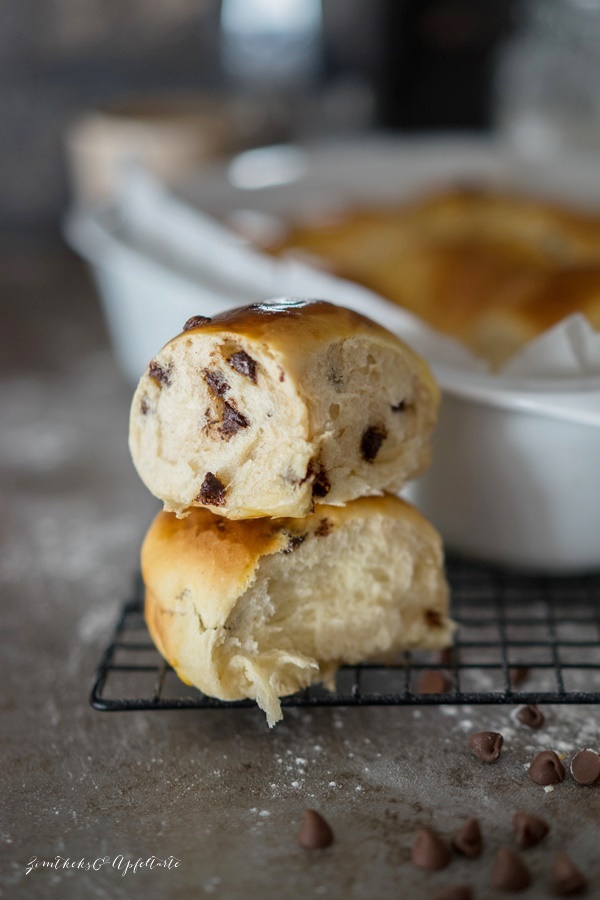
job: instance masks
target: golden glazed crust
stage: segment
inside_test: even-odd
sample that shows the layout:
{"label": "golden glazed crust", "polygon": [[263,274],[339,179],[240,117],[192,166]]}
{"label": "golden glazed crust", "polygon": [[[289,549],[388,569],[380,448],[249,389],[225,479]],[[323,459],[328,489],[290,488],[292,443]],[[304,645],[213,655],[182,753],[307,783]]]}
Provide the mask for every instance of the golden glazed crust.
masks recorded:
{"label": "golden glazed crust", "polygon": [[146,589],[146,621],[157,647],[182,678],[208,694],[226,700],[254,697],[274,722],[280,716],[278,698],[316,681],[329,681],[340,663],[390,655],[404,647],[444,647],[452,637],[440,539],[435,530],[415,509],[394,496],[357,499],[342,508],[321,505],[306,519],[261,519],[234,521],[218,517],[206,510],[195,509],[183,520],[164,512],[156,516],[142,547],[142,571]]}

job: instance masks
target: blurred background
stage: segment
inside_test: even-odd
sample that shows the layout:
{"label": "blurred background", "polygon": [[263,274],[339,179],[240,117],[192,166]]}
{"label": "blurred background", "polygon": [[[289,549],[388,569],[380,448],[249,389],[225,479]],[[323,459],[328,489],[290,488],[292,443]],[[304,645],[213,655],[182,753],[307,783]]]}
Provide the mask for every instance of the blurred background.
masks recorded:
{"label": "blurred background", "polygon": [[82,120],[92,110],[111,108],[126,101],[135,103],[128,113],[141,115],[140,98],[160,98],[172,116],[176,104],[201,104],[206,128],[212,135],[206,156],[239,147],[299,138],[355,133],[376,128],[400,131],[492,128],[497,108],[494,93],[498,66],[519,29],[531,28],[531,13],[515,0],[327,0],[171,0],[167,3],[127,0],[1,0],[2,26],[0,33],[0,117],[3,126],[0,215],[2,226],[45,228],[55,226],[69,199],[69,170],[64,146],[84,157],[93,141],[111,143],[125,139],[107,124]]}

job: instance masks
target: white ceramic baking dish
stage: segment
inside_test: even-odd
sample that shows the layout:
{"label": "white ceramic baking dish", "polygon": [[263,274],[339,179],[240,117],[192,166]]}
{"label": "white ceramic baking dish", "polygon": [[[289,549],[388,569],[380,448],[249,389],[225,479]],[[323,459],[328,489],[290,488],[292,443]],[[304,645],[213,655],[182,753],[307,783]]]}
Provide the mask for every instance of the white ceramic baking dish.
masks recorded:
{"label": "white ceramic baking dish", "polygon": [[[522,381],[438,366],[433,366],[444,393],[431,470],[409,489],[409,495],[441,531],[449,548],[487,561],[544,572],[578,572],[600,568],[600,378]],[[389,141],[331,148],[289,158],[279,177],[269,178],[278,168],[243,164],[236,169],[216,169],[201,175],[185,189],[186,198],[210,213],[231,214],[242,208],[277,214],[339,203],[349,195],[352,201],[405,196],[451,179],[498,182],[580,202],[600,199],[599,189],[586,166],[553,163],[538,167],[517,160],[487,142],[456,140],[397,143]],[[153,355],[194,314],[213,315],[229,307],[265,298],[265,286],[218,279],[207,260],[173,259],[164,249],[129,234],[113,208],[96,214],[74,212],[68,219],[66,231],[71,244],[90,262],[100,292],[116,354],[129,380],[135,382]],[[271,297],[286,292],[273,287]]]}

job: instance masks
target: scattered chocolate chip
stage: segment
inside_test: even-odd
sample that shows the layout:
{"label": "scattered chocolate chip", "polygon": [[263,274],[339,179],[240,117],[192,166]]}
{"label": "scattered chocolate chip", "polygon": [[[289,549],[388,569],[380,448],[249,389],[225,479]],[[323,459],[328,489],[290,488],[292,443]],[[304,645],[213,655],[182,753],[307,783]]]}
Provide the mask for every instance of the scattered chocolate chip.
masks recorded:
{"label": "scattered chocolate chip", "polygon": [[452,687],[452,683],[447,673],[441,670],[427,670],[420,677],[417,688],[417,693],[422,694],[435,694],[448,693]]}
{"label": "scattered chocolate chip", "polygon": [[542,727],[545,722],[544,716],[537,706],[533,705],[525,705],[518,708],[515,714],[515,718],[522,724],[528,727],[536,729]]}
{"label": "scattered chocolate chip", "polygon": [[537,845],[549,832],[550,826],[542,819],[536,816],[520,811],[515,813],[512,820],[517,846],[522,849],[527,849]]}
{"label": "scattered chocolate chip", "polygon": [[281,552],[285,554],[289,554],[299,547],[306,539],[306,534],[300,534],[296,535],[289,535],[289,540],[287,545]]}
{"label": "scattered chocolate chip", "polygon": [[462,855],[472,859],[480,857],[483,847],[483,840],[479,822],[476,818],[470,818],[465,824],[456,834],[452,840],[452,844],[455,850]]}
{"label": "scattered chocolate chip", "polygon": [[332,532],[333,528],[333,524],[327,518],[323,518],[320,522],[319,525],[315,531],[315,535],[319,537],[324,537],[328,535]]}
{"label": "scattered chocolate chip", "polygon": [[467,885],[455,885],[442,889],[439,893],[435,894],[434,900],[473,900],[474,895],[471,886]]}
{"label": "scattered chocolate chip", "polygon": [[529,669],[525,667],[514,667],[509,670],[509,682],[512,689],[518,687],[524,683],[528,677],[529,673]]}
{"label": "scattered chocolate chip", "polygon": [[404,411],[405,407],[405,400],[401,400],[398,404],[395,405],[391,405],[391,410],[394,412],[400,412]]}
{"label": "scattered chocolate chip", "polygon": [[239,412],[234,404],[224,400],[223,405],[223,416],[220,430],[222,434],[231,436],[235,434],[239,431],[249,426],[249,421],[244,415]]}
{"label": "scattered chocolate chip", "polygon": [[387,435],[387,430],[382,424],[375,426],[369,426],[364,432],[361,439],[360,448],[362,457],[365,461],[370,463],[374,461]]}
{"label": "scattered chocolate chip", "polygon": [[210,317],[200,316],[202,315],[197,315],[189,318],[185,323],[183,327],[183,332],[187,331],[211,321]]}
{"label": "scattered chocolate chip", "polygon": [[154,359],[149,363],[148,376],[168,386],[171,384],[170,377],[170,371],[162,367]]}
{"label": "scattered chocolate chip", "polygon": [[444,619],[443,615],[437,610],[427,610],[424,615],[425,620],[428,626],[434,628],[443,626]]}
{"label": "scattered chocolate chip", "polygon": [[500,733],[492,732],[482,732],[471,735],[469,739],[469,747],[474,755],[486,763],[493,763],[498,760],[503,743],[503,737]]}
{"label": "scattered chocolate chip", "polygon": [[142,415],[147,415],[148,411],[149,413],[150,407],[147,398],[143,398],[141,402],[141,411]]}
{"label": "scattered chocolate chip", "polygon": [[223,506],[225,503],[225,497],[226,491],[224,485],[215,474],[208,472],[205,477],[198,495],[196,499],[200,502],[204,504],[216,506]]}
{"label": "scattered chocolate chip", "polygon": [[422,828],[416,834],[412,849],[411,858],[414,865],[419,868],[430,871],[436,871],[444,868],[451,862],[451,854],[449,848],[433,830],[426,828]]}
{"label": "scattered chocolate chip", "polygon": [[312,496],[318,498],[324,498],[329,492],[331,486],[325,468],[322,463],[311,460],[307,470],[307,478],[314,474],[314,479],[312,485]]}
{"label": "scattered chocolate chip", "polygon": [[210,370],[204,369],[204,378],[210,388],[217,396],[222,397],[230,390],[230,386],[226,381],[222,373],[217,370]]}
{"label": "scattered chocolate chip", "polygon": [[256,371],[257,372],[257,362],[249,356],[245,351],[237,351],[227,360],[228,364],[236,371],[240,374],[249,378],[255,385],[257,381]]}
{"label": "scattered chocolate chip", "polygon": [[298,836],[298,842],[302,848],[309,850],[328,848],[334,842],[334,835],[332,830],[327,822],[316,810],[310,809],[306,809],[304,813],[304,818]]}
{"label": "scattered chocolate chip", "polygon": [[567,896],[582,892],[587,887],[587,880],[571,860],[567,853],[560,852],[555,855],[552,866],[552,888],[555,895],[560,896]]}
{"label": "scattered chocolate chip", "polygon": [[554,751],[546,750],[537,755],[530,765],[528,774],[531,780],[538,784],[543,786],[556,784],[562,782],[565,776],[565,769],[557,754]]}
{"label": "scattered chocolate chip", "polygon": [[531,876],[520,856],[514,851],[507,847],[501,847],[497,852],[491,875],[491,882],[493,886],[501,890],[516,892],[524,890],[531,884]]}
{"label": "scattered chocolate chip", "polygon": [[571,772],[576,782],[581,785],[592,785],[600,781],[600,754],[593,749],[587,748],[576,753],[571,762]]}

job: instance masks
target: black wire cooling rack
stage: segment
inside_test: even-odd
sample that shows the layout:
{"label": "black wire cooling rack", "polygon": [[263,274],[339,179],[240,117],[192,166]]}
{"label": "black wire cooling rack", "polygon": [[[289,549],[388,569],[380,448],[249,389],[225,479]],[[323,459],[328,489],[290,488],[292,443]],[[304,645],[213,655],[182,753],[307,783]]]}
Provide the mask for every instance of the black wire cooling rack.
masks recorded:
{"label": "black wire cooling rack", "polygon": [[[600,703],[600,576],[549,578],[508,573],[451,559],[446,567],[452,594],[452,615],[458,626],[453,648],[440,654],[406,653],[393,665],[364,664],[340,668],[333,693],[318,685],[282,699],[282,707],[430,705],[443,704]],[[142,587],[138,582],[133,598],[124,605],[111,641],[99,664],[90,698],[93,708],[103,711],[237,708],[255,705],[251,700],[224,702],[209,697],[180,681],[171,667],[162,660],[150,639],[143,617]]]}

